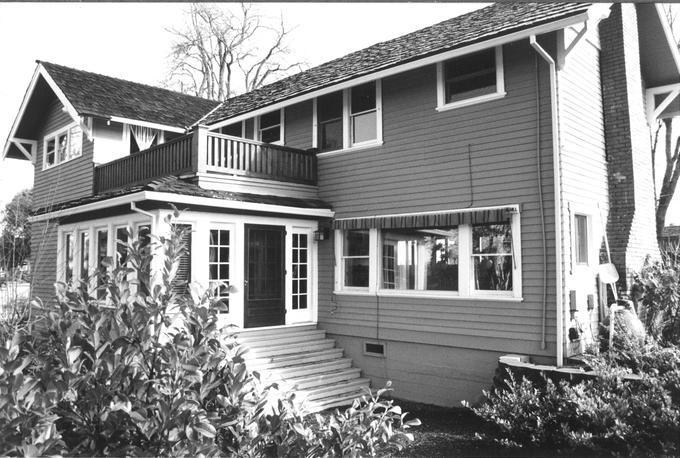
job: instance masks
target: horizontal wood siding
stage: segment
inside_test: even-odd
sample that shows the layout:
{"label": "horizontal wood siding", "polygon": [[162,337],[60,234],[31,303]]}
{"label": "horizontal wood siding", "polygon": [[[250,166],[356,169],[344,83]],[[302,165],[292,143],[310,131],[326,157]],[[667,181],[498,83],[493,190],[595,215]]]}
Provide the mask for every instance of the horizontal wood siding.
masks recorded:
{"label": "horizontal wood siding", "polygon": [[91,195],[93,183],[93,144],[83,132],[82,139],[83,143],[81,157],[72,160],[43,171],[43,159],[44,137],[49,134],[73,122],[69,114],[62,110],[63,105],[55,98],[47,107],[44,121],[37,138],[38,142],[38,152],[35,166],[33,204],[34,208],[39,208]]}
{"label": "horizontal wood siding", "polygon": [[[399,298],[333,294],[333,241],[319,243],[319,320],[322,327],[335,334],[430,344],[549,356],[555,354],[555,262],[552,146],[548,72],[544,68],[540,75],[540,116],[537,112],[535,54],[526,42],[504,46],[506,97],[499,100],[442,112],[436,112],[436,74],[435,65],[383,79],[383,114],[384,144],[380,147],[319,158],[319,195],[331,204],[339,218],[395,213],[431,211],[457,208],[521,204],[523,302],[418,298]],[[541,331],[543,269],[542,226],[540,221],[537,176],[537,122],[540,118],[540,146],[548,254],[547,350],[540,349]]]}
{"label": "horizontal wood siding", "polygon": [[285,113],[284,118],[285,126],[284,130],[285,134],[285,145],[291,147],[306,150],[312,147],[312,101],[305,101],[285,108]]}
{"label": "horizontal wood siding", "polygon": [[[608,215],[608,183],[599,56],[600,52],[597,45],[597,29],[593,29],[588,40],[584,39],[567,55],[564,67],[559,73],[560,126],[562,167],[563,209],[564,267],[566,291],[576,290],[576,305],[580,314],[579,319],[591,325],[587,329],[597,330],[598,309],[587,312],[587,295],[593,295],[596,305],[599,301],[596,270],[599,260],[597,256],[603,243],[602,226],[597,206],[598,202],[605,223]],[[575,266],[573,239],[574,235],[573,217],[575,213],[587,214],[590,218],[592,238],[590,266]],[[568,29],[565,42],[569,43],[574,39],[575,32]],[[570,317],[566,316],[567,327]]]}
{"label": "horizontal wood siding", "polygon": [[56,279],[57,245],[57,224],[52,222],[37,222],[31,224],[31,250],[32,284],[32,296],[41,299],[43,303],[51,302],[54,297],[54,283]]}

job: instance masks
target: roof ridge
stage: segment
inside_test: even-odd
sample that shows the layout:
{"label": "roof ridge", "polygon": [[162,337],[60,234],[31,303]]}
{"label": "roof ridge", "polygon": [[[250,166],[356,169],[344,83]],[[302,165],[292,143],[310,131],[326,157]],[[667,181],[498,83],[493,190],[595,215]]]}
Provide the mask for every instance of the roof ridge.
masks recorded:
{"label": "roof ridge", "polygon": [[166,88],[145,83],[138,82],[100,73],[68,66],[38,59],[36,59],[36,63],[42,65],[46,64],[78,72],[86,73],[100,77],[116,80],[128,84],[133,84],[167,92],[208,102],[216,103],[218,107],[221,103],[218,101],[197,96]]}

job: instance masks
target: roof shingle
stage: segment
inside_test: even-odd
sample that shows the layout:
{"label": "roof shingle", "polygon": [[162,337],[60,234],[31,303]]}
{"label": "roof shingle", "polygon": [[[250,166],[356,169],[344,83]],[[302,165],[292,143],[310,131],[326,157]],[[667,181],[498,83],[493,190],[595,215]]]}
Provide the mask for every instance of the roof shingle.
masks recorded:
{"label": "roof shingle", "polygon": [[218,102],[188,95],[169,90],[76,69],[43,61],[38,61],[47,71],[79,114],[106,117],[115,116],[181,128],[190,126],[207,113],[218,105]]}
{"label": "roof shingle", "polygon": [[201,124],[212,125],[223,120],[299,95],[394,66],[442,52],[575,15],[586,11],[591,4],[577,3],[500,3],[450,19],[391,40],[379,43],[275,82],[253,91],[228,99],[213,111],[200,120]]}

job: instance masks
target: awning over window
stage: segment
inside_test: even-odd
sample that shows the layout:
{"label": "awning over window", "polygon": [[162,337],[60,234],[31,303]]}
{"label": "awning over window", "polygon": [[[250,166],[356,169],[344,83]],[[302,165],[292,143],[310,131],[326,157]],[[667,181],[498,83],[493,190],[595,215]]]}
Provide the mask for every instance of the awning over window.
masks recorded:
{"label": "awning over window", "polygon": [[333,228],[345,230],[378,228],[385,229],[440,227],[457,226],[461,224],[486,224],[506,222],[510,220],[510,216],[517,208],[509,207],[486,209],[466,209],[427,213],[392,215],[336,219],[333,223]]}

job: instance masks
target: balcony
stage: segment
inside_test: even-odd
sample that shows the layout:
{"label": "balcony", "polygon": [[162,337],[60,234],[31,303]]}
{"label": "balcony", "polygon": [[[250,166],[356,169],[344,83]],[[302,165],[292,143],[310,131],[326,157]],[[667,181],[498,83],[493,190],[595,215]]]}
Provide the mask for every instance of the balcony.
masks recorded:
{"label": "balcony", "polygon": [[143,184],[160,177],[171,175],[181,176],[186,175],[208,174],[218,176],[238,176],[315,186],[317,182],[317,160],[313,153],[292,148],[209,132],[200,126],[191,133],[126,157],[95,167],[94,176],[94,190],[96,194],[126,187]]}

